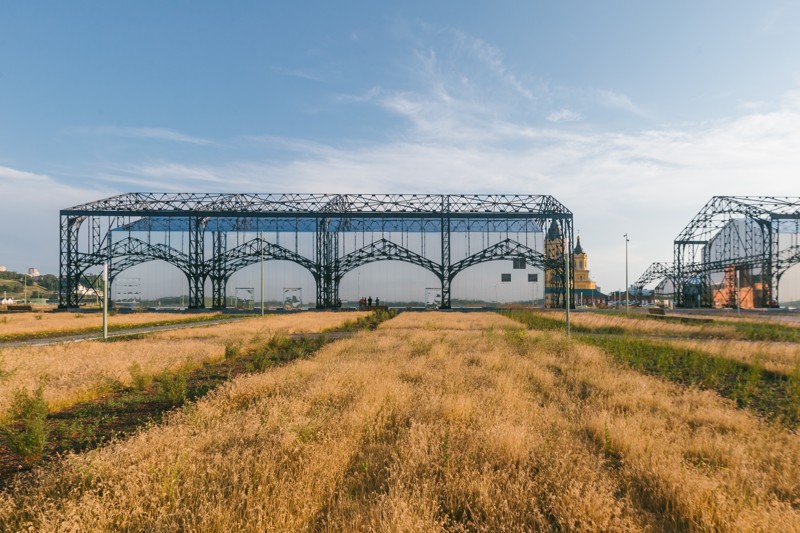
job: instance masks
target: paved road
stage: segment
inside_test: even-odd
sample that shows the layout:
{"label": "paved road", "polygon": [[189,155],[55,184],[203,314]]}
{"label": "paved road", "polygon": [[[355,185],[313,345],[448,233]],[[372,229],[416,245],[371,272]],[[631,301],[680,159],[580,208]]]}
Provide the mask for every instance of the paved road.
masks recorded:
{"label": "paved road", "polygon": [[[113,332],[109,332],[109,338],[122,337],[137,334],[144,334],[162,331],[201,327],[205,327],[222,323],[231,323],[245,319],[233,319],[228,318],[218,320],[190,323],[180,323],[155,326],[135,327],[123,330],[118,330]],[[102,332],[75,335],[30,339],[18,341],[0,342],[0,348],[9,348],[25,346],[41,346],[72,342],[78,342],[102,339]]]}

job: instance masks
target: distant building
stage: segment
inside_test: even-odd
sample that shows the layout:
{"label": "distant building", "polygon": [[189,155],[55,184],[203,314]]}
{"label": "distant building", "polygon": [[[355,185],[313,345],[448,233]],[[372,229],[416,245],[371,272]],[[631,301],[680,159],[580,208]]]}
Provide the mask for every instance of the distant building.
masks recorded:
{"label": "distant building", "polygon": [[[738,302],[740,307],[746,309],[752,309],[756,307],[756,302],[761,302],[765,300],[765,285],[760,276],[754,276],[749,269],[743,269],[737,272],[737,266],[732,264],[726,266],[724,270],[724,277],[721,283],[712,289],[713,307],[718,308],[730,307],[735,308]],[[737,291],[737,277],[741,278],[739,282]]]}
{"label": "distant building", "polygon": [[603,306],[607,304],[608,296],[600,291],[595,282],[591,280],[588,267],[588,257],[581,245],[580,236],[578,236],[576,245],[573,256],[574,260],[574,286],[573,291],[576,305],[581,306]]}
{"label": "distant building", "polygon": [[[588,265],[588,256],[585,252],[578,235],[576,247],[573,252],[573,275],[574,283],[571,289],[575,305],[580,306],[605,306],[608,301],[608,296],[600,291],[595,282],[591,280]],[[560,227],[555,220],[548,230],[545,241],[545,254],[548,259],[557,259],[560,255],[563,259],[563,240]],[[545,274],[545,287],[546,303],[547,307],[553,307],[557,300],[556,295],[563,292],[563,283],[555,270],[548,270]]]}
{"label": "distant building", "polygon": [[28,269],[28,276],[36,278],[37,276],[38,278],[40,274],[37,268],[31,267],[29,268]]}

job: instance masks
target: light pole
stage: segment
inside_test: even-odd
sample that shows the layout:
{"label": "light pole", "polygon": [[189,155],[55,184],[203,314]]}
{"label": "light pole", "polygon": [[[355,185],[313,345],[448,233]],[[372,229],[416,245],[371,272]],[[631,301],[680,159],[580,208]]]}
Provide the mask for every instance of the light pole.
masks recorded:
{"label": "light pole", "polygon": [[565,309],[566,329],[567,337],[571,336],[570,317],[570,287],[569,254],[569,240],[565,238],[563,249],[564,256],[565,278],[564,280],[565,284]]}
{"label": "light pole", "polygon": [[265,317],[264,316],[264,255],[263,236],[261,232],[259,232],[260,252],[260,301],[261,299],[260,314],[261,318]]}
{"label": "light pole", "polygon": [[625,300],[626,316],[629,312],[629,299],[628,276],[628,241],[629,243],[628,233],[624,234],[625,240],[625,296],[626,296]]}
{"label": "light pole", "polygon": [[108,283],[108,263],[106,262],[103,267],[102,277],[103,281],[103,314],[102,327],[103,339],[104,341],[108,339],[108,300],[109,296]]}

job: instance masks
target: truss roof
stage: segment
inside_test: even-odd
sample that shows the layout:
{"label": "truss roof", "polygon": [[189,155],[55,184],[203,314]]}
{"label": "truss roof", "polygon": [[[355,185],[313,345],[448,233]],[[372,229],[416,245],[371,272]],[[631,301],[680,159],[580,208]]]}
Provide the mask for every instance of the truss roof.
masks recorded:
{"label": "truss roof", "polygon": [[345,214],[351,217],[367,217],[391,214],[396,217],[415,217],[421,214],[446,214],[452,217],[481,217],[502,215],[506,217],[555,218],[569,218],[573,214],[551,195],[459,195],[397,194],[302,194],[279,193],[275,194],[176,193],[126,193],[120,195],[64,209],[60,214],[65,215],[197,216],[268,216],[317,217],[324,214]]}

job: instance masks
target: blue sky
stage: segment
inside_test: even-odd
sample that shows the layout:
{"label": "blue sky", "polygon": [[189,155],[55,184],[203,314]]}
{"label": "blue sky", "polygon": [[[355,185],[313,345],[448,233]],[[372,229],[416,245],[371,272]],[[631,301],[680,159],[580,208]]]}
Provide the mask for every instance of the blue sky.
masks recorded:
{"label": "blue sky", "polygon": [[631,234],[631,279],[654,261],[671,259],[673,238],[712,195],[800,194],[800,4],[793,2],[495,2],[433,1],[391,4],[382,2],[9,2],[0,5],[0,264],[19,270],[32,265],[50,273],[57,270],[58,209],[126,191],[369,192],[479,192],[552,194],[573,210],[596,280],[607,290],[624,284],[624,232]]}

